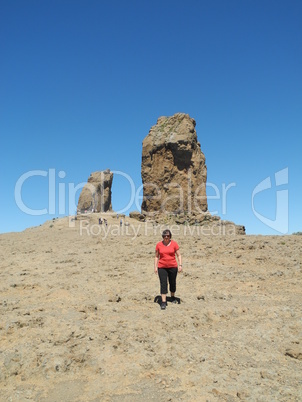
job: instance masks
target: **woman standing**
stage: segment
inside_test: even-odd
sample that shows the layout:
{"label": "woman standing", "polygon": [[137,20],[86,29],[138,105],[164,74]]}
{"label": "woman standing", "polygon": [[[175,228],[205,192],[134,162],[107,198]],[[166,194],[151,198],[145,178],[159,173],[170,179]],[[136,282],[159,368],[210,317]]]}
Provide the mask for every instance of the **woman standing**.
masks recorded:
{"label": "woman standing", "polygon": [[[157,243],[156,247],[154,265],[154,270],[155,274],[159,273],[158,274],[160,281],[160,290],[162,299],[161,304],[161,308],[162,310],[166,309],[167,303],[166,297],[168,292],[168,288],[167,283],[169,280],[169,286],[171,294],[172,303],[177,303],[177,300],[175,299],[176,285],[176,281],[177,273],[182,271],[182,261],[180,252],[179,247],[177,243],[171,239],[172,235],[170,230],[166,229],[162,234],[163,241]],[[177,256],[178,260],[178,265],[176,260],[175,255]]]}

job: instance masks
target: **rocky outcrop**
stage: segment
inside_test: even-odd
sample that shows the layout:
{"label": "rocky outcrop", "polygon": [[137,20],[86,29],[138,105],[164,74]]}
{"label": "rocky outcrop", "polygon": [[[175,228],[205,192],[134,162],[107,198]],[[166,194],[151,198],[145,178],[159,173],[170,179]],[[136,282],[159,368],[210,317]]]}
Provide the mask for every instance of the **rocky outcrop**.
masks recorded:
{"label": "rocky outcrop", "polygon": [[79,198],[77,210],[79,214],[86,211],[103,212],[112,211],[111,194],[111,190],[113,178],[113,173],[108,169],[104,171],[99,171],[91,173],[87,183],[83,188]]}
{"label": "rocky outcrop", "polygon": [[133,219],[135,219],[139,221],[145,221],[145,215],[144,215],[137,211],[133,211],[129,213],[129,217]]}
{"label": "rocky outcrop", "polygon": [[178,224],[199,225],[209,228],[214,226],[232,233],[245,234],[245,228],[228,221],[223,221],[217,216],[212,216],[208,210],[206,191],[207,169],[204,156],[197,138],[195,127],[197,122],[187,114],[178,113],[170,117],[160,117],[156,125],[152,127],[143,142],[141,173],[143,185],[143,200],[139,220],[143,220],[141,215],[148,219],[168,223],[174,222]]}
{"label": "rocky outcrop", "polygon": [[206,183],[207,175],[207,169],[205,163],[205,157],[201,150],[198,140],[195,128],[196,123],[194,119],[190,118],[188,114],[178,113],[171,117],[160,117],[156,125],[151,128],[149,133],[143,142],[142,161],[141,173],[143,184],[143,192],[142,213],[147,214],[159,214],[174,213],[199,214],[207,211]]}

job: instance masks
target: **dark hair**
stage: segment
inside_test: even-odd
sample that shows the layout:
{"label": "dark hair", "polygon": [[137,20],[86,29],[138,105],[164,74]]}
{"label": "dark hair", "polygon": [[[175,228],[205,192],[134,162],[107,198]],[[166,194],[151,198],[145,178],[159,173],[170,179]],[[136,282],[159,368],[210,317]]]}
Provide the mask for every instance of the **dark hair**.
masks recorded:
{"label": "dark hair", "polygon": [[163,238],[165,235],[169,235],[170,237],[171,238],[172,238],[172,234],[170,230],[168,229],[167,229],[163,231],[162,236]]}

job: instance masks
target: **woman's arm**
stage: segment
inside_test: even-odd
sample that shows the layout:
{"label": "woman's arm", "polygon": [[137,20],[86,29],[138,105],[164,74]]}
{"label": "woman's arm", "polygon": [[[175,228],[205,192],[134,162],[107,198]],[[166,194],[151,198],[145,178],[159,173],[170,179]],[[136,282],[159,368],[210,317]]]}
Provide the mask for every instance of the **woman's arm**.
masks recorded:
{"label": "woman's arm", "polygon": [[181,272],[182,270],[182,259],[179,249],[176,251],[176,255],[178,259],[178,271]]}
{"label": "woman's arm", "polygon": [[154,273],[157,274],[158,270],[158,269],[159,253],[157,249],[155,252],[154,267]]}

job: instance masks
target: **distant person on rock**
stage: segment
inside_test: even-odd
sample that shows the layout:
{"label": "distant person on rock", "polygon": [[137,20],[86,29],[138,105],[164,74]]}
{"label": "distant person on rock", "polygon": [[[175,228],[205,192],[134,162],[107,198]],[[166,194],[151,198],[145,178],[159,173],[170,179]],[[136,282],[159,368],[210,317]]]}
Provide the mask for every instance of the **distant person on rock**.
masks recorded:
{"label": "distant person on rock", "polygon": [[[182,271],[182,260],[178,245],[175,241],[171,239],[172,235],[170,230],[166,229],[162,234],[163,241],[157,243],[155,252],[154,269],[154,273],[158,275],[160,280],[161,306],[162,310],[166,309],[167,304],[168,282],[171,294],[171,303],[178,303],[175,297],[176,287],[176,281],[177,273]],[[176,260],[177,255],[178,264]]]}

